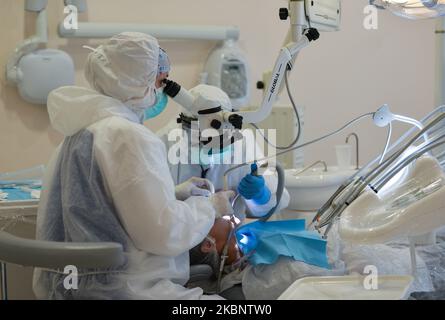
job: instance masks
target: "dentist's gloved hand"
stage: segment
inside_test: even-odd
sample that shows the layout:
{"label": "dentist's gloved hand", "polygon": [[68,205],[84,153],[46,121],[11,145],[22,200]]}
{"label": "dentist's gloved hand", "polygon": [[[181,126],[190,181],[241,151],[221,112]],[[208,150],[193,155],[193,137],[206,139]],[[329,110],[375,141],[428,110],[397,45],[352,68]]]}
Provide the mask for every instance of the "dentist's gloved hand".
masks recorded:
{"label": "dentist's gloved hand", "polygon": [[201,196],[210,197],[214,192],[214,188],[213,184],[209,180],[196,177],[192,177],[183,183],[180,184],[175,187],[175,191],[176,199],[183,201],[187,199],[192,196]]}
{"label": "dentist's gloved hand", "polygon": [[229,215],[230,216],[234,214],[234,211],[232,206],[232,202],[236,194],[234,191],[230,190],[228,191],[221,191],[214,194],[210,197],[210,199],[214,208],[216,212],[216,217],[214,218],[218,218]]}
{"label": "dentist's gloved hand", "polygon": [[253,200],[256,204],[261,205],[268,203],[271,197],[271,193],[265,182],[264,177],[257,175],[258,166],[255,163],[251,165],[251,173],[245,176],[241,181],[238,187],[238,193],[246,199],[249,200]]}

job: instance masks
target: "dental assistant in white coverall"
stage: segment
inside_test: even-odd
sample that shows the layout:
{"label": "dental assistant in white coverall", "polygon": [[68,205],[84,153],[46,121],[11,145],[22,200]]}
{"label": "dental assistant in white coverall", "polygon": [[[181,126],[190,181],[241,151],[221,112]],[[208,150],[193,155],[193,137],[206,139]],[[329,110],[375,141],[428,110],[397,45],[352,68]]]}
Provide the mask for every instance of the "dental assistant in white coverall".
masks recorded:
{"label": "dental assistant in white coverall", "polygon": [[36,269],[34,276],[34,291],[37,297],[42,299],[195,299],[206,298],[200,288],[188,289],[184,287],[189,278],[189,250],[203,240],[211,228],[216,215],[220,214],[215,203],[220,203],[224,196],[209,196],[211,183],[203,179],[190,180],[176,187],[170,175],[165,146],[157,136],[141,124],[144,111],[156,103],[156,83],[160,50],[157,40],[149,35],[138,33],[123,33],[113,37],[89,54],[85,68],[85,75],[92,89],[72,86],[56,89],[48,96],[48,110],[52,126],[66,137],[57,149],[48,166],[41,203],[38,210],[37,227],[37,239],[67,242],[117,242],[124,246],[125,264],[113,270],[79,270],[78,290],[66,290],[63,285],[65,275],[58,272]]}
{"label": "dental assistant in white coverall", "polygon": [[[180,119],[183,121],[179,125],[177,120],[173,120],[165,127],[157,133],[160,137],[166,146],[168,151],[172,148],[183,150],[188,150],[189,154],[187,158],[189,161],[192,158],[190,154],[196,146],[193,145],[193,140],[191,136],[190,121],[196,120],[198,111],[203,110],[220,107],[225,111],[232,111],[232,105],[230,99],[227,94],[217,87],[206,85],[198,85],[188,91],[194,96],[193,114],[181,114]],[[237,193],[241,192],[243,198],[246,194],[245,201],[248,209],[252,215],[259,217],[263,216],[276,205],[276,199],[277,177],[271,170],[267,170],[264,174],[264,187],[258,186],[257,177],[252,177],[250,166],[245,166],[241,168],[233,171],[228,176],[228,188]],[[235,166],[233,163],[225,164],[223,160],[224,154],[218,155],[211,155],[201,163],[183,163],[173,164],[169,160],[169,166],[171,174],[175,183],[181,183],[193,177],[199,177],[208,179],[214,184],[216,191],[223,190],[223,177],[226,170]],[[173,130],[182,128],[186,138],[170,141],[168,136]],[[289,194],[285,188],[278,209],[279,210],[287,207],[289,203]],[[269,197],[262,197],[262,201],[255,201],[252,197],[256,192],[261,193],[270,189]],[[262,151],[257,143],[255,152],[258,158],[262,158]],[[188,144],[188,146],[177,148],[178,144]],[[207,156],[201,150],[201,156]],[[200,149],[205,150],[202,145],[201,143]],[[245,154],[245,148],[241,151]],[[212,158],[216,160],[212,164]]]}

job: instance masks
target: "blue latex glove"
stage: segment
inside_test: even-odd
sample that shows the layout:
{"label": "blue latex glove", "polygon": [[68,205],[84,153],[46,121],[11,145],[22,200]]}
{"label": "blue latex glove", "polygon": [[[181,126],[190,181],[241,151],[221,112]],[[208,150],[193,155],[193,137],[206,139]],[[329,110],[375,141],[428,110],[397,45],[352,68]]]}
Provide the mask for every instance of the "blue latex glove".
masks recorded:
{"label": "blue latex glove", "polygon": [[269,202],[271,197],[271,193],[269,189],[265,183],[264,177],[257,175],[258,168],[256,164],[251,164],[251,173],[247,175],[243,178],[238,186],[238,193],[246,199],[249,200],[253,200],[256,204],[263,205]]}
{"label": "blue latex glove", "polygon": [[236,232],[236,237],[239,248],[240,248],[244,255],[246,255],[252,252],[258,245],[258,241],[256,237],[255,233],[248,229],[242,232]]}

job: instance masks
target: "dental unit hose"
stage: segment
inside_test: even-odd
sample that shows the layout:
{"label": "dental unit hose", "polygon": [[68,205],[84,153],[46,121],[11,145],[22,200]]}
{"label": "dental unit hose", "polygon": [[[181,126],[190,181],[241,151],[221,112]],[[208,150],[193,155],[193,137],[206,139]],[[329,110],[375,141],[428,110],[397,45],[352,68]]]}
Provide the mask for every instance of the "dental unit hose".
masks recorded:
{"label": "dental unit hose", "polygon": [[[248,165],[254,163],[266,161],[289,152],[309,145],[318,142],[336,134],[344,130],[350,126],[354,123],[366,117],[372,116],[375,113],[366,113],[350,121],[340,128],[328,134],[321,137],[308,142],[277,153],[274,155],[263,158],[262,159],[244,163],[231,168],[225,171],[223,178],[224,182],[224,190],[228,191],[228,174],[233,171],[243,167],[243,166]],[[259,219],[262,221],[267,221],[275,212],[279,206],[284,189],[285,183],[285,175],[283,167],[280,164],[276,163],[276,168],[278,176],[278,182],[276,196],[276,205],[264,216]],[[238,197],[233,201],[232,206],[235,207],[235,203],[240,198]]]}
{"label": "dental unit hose", "polygon": [[300,116],[292,95],[290,89],[288,78],[288,74],[291,69],[291,67],[289,63],[286,71],[284,75],[285,79],[285,83],[287,92],[289,98],[296,117],[297,123],[297,129],[298,131],[296,136],[294,140],[287,146],[279,146],[275,145],[271,142],[268,139],[263,132],[258,129],[260,129],[257,125],[253,123],[251,124],[255,129],[259,130],[260,135],[263,137],[264,141],[273,147],[278,150],[285,150],[294,146],[297,144],[301,136],[301,123]]}
{"label": "dental unit hose", "polygon": [[366,117],[371,117],[375,113],[371,112],[370,113],[366,113],[357,117],[350,121],[340,128],[334,131],[323,136],[302,144],[293,147],[276,153],[276,154],[259,159],[260,160],[248,161],[233,167],[225,171],[223,179],[224,179],[224,190],[228,190],[228,180],[227,176],[233,171],[256,162],[261,162],[269,160],[285,154],[292,151],[299,149],[318,142],[335,135],[346,129],[353,124],[358,121]]}
{"label": "dental unit hose", "polygon": [[[277,171],[278,180],[277,184],[276,197],[276,202],[275,206],[268,211],[264,216],[260,217],[251,216],[247,216],[247,218],[255,219],[259,219],[261,221],[266,221],[275,213],[278,208],[279,207],[284,190],[285,184],[285,175],[284,168],[278,163],[276,163],[275,167]],[[232,207],[236,209],[236,203],[242,199],[242,197],[238,194],[234,199],[232,202]],[[225,179],[224,183],[226,184],[226,177],[224,177]]]}
{"label": "dental unit hose", "polygon": [[[340,215],[343,210],[359,196],[366,186],[369,186],[376,192],[383,186],[413,158],[410,156],[399,164],[389,172],[385,174],[385,170],[389,168],[394,161],[398,158],[415,142],[421,137],[425,139],[426,133],[429,129],[433,127],[441,121],[445,119],[445,113],[432,119],[426,126],[410,139],[408,141],[403,147],[394,153],[375,168],[366,174],[360,177],[358,185],[351,188],[346,188],[346,185],[343,189],[351,189],[351,191],[347,190],[347,195],[343,195],[341,201],[336,201],[336,198],[344,191],[341,190],[332,196],[320,210],[314,218],[313,222],[319,220],[318,227],[321,228],[333,222],[334,218]],[[436,143],[445,136],[443,135],[431,141],[426,140],[421,148],[421,153],[418,149],[414,154],[418,156],[430,150],[432,144],[435,148],[442,143]],[[334,210],[329,211],[335,201],[337,203]],[[403,139],[408,138],[405,135]],[[325,214],[328,217],[324,218]]]}

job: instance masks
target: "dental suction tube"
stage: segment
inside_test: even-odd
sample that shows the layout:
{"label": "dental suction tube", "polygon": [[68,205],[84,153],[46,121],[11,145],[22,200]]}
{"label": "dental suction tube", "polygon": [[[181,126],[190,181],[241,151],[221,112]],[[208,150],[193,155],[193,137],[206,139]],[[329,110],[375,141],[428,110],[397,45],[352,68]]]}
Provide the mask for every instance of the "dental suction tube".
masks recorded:
{"label": "dental suction tube", "polygon": [[[387,183],[404,168],[424,154],[429,151],[444,144],[445,144],[445,134],[435,140],[435,143],[429,143],[420,149],[416,152],[412,154],[402,161],[397,167],[392,170],[383,182],[379,185],[378,190],[382,187]],[[324,239],[326,237],[332,227],[336,217],[340,216],[349,204],[345,202],[338,207],[333,209],[326,218],[319,222],[319,223],[315,228],[319,230],[327,225],[327,228],[324,234]],[[377,188],[373,191],[378,191]]]}
{"label": "dental suction tube", "polygon": [[[233,171],[255,162],[261,162],[266,161],[289,152],[309,145],[320,141],[339,133],[347,128],[356,122],[366,117],[369,117],[373,115],[373,113],[367,113],[359,116],[345,124],[344,126],[332,132],[321,137],[308,142],[288,149],[271,156],[265,157],[261,159],[248,162],[232,167],[225,171],[223,178],[224,186],[224,190],[228,190],[228,175]],[[278,163],[276,165],[278,175],[277,198],[277,202],[275,207],[270,210],[268,214],[260,219],[263,221],[268,220],[276,210],[278,208],[281,197],[284,190],[285,178],[284,171]]]}
{"label": "dental suction tube", "polygon": [[[340,186],[337,190],[325,204],[319,209],[317,214],[311,223],[315,223],[331,206],[333,202],[338,196],[342,192],[348,187],[363,177],[365,173],[370,171],[372,166],[381,164],[380,161],[383,157],[380,155],[369,162],[363,167]],[[388,148],[387,152],[391,152],[400,144],[404,141],[415,132],[418,128],[413,127],[406,132]],[[445,106],[440,106],[425,116],[421,121],[422,124],[427,123],[437,114],[445,113]]]}
{"label": "dental suction tube", "polygon": [[427,152],[445,143],[445,134],[444,134],[422,147],[418,150],[409,156],[400,163],[386,176],[380,181],[376,184],[375,188],[377,192],[387,183],[399,172],[414,160],[421,156]]}
{"label": "dental suction tube", "polygon": [[[348,185],[353,187],[344,186],[342,190],[336,193],[319,211],[313,221],[319,221],[317,229],[322,228],[327,225],[330,225],[326,231],[325,236],[329,231],[336,217],[340,216],[347,206],[355,200],[368,185],[375,181],[376,187],[371,187],[376,192],[390,180],[394,176],[409,163],[417,158],[424,153],[444,143],[443,141],[437,142],[445,137],[445,135],[441,135],[433,140],[424,142],[423,147],[412,155],[405,159],[389,172],[385,173],[386,169],[390,168],[391,164],[398,158],[414,143],[430,129],[441,121],[445,119],[444,107],[439,107],[434,111],[423,119],[422,123],[429,121],[435,113],[442,112],[434,118],[399,150],[393,154],[380,165],[363,176],[358,179],[358,185],[351,182]],[[408,137],[416,128],[412,128],[390,148],[392,149]],[[341,194],[343,200],[335,201]],[[378,158],[366,166],[368,167],[378,159]],[[346,191],[346,196],[341,193]]]}
{"label": "dental suction tube", "polygon": [[370,183],[374,180],[385,170],[393,163],[395,159],[401,155],[428,130],[442,120],[445,119],[445,114],[441,114],[434,119],[414,136],[408,143],[404,146],[392,156],[382,163],[382,164],[365,176],[364,180],[366,185]]}
{"label": "dental suction tube", "polygon": [[[364,177],[368,174],[373,173],[371,172],[377,168],[371,169],[374,164],[378,166],[382,163],[379,163],[382,157],[380,155],[373,160],[369,162],[355,174],[342,184],[323,206],[319,209],[312,221],[311,225],[318,221],[320,228],[327,224],[322,223],[331,220],[332,215],[335,215],[335,212],[343,210],[338,206],[345,200],[339,201],[339,197],[345,199],[346,195],[351,193],[351,190],[355,189],[359,184],[363,183]],[[411,136],[419,128],[415,127],[412,127],[388,148],[387,152],[391,152],[399,145]],[[440,106],[425,116],[420,122],[423,124],[427,124],[439,114],[445,114],[445,106]],[[396,155],[394,154],[384,161],[394,158]],[[338,203],[334,209],[334,203]],[[376,120],[374,116],[372,120]],[[432,135],[434,131],[430,133]]]}
{"label": "dental suction tube", "polygon": [[269,156],[256,160],[243,163],[228,169],[224,174],[224,184],[225,190],[227,187],[227,177],[231,172],[240,168],[244,166],[249,165],[255,162],[261,162],[269,160],[285,154],[292,151],[299,149],[318,142],[335,135],[343,131],[356,122],[366,117],[370,117],[375,113],[367,113],[357,117],[350,121],[340,128],[334,131],[323,136],[310,141],[290,148],[279,152],[273,155]]}

